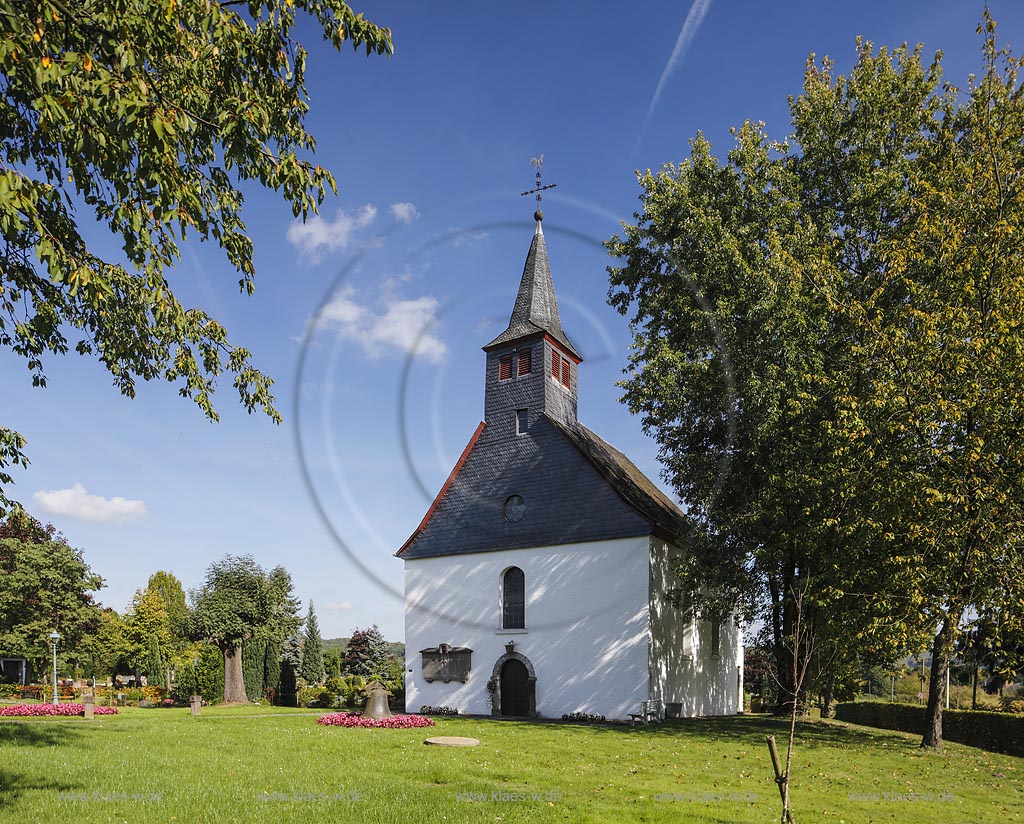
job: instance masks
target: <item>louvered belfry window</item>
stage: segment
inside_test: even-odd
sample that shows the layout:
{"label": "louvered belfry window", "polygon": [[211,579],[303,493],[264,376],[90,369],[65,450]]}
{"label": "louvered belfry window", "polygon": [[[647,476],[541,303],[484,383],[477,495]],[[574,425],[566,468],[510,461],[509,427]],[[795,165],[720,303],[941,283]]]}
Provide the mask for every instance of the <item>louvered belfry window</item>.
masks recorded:
{"label": "louvered belfry window", "polygon": [[528,349],[518,351],[517,366],[517,376],[529,375],[531,371],[531,350]]}
{"label": "louvered belfry window", "polygon": [[558,380],[560,376],[560,357],[557,351],[553,350],[551,354],[551,376],[556,380]]}
{"label": "louvered belfry window", "polygon": [[512,354],[504,355],[499,358],[498,377],[499,381],[509,380],[512,376]]}
{"label": "louvered belfry window", "polygon": [[502,581],[502,629],[525,629],[525,574],[519,567],[511,567],[505,571]]}
{"label": "louvered belfry window", "polygon": [[570,388],[570,364],[568,360],[563,358],[561,364],[561,382],[566,388]]}

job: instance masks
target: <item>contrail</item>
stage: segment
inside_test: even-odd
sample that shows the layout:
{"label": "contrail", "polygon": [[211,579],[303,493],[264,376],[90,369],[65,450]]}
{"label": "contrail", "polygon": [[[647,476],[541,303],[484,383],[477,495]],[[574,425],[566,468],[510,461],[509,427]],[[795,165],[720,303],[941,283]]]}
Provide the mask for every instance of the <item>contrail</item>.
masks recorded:
{"label": "contrail", "polygon": [[654,113],[663,90],[671,76],[679,65],[711,6],[712,0],[694,0],[689,10],[670,56],[663,70],[651,100],[645,120],[633,150],[634,155]]}

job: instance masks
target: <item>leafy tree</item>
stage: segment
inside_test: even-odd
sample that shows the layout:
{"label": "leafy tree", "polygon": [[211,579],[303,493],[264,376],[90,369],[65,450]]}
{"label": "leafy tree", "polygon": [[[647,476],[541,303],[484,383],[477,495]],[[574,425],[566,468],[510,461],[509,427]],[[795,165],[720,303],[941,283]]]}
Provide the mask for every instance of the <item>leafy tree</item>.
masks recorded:
{"label": "leafy tree", "polygon": [[[1019,614],[1024,595],[1024,444],[1019,436],[1024,397],[1024,358],[1020,322],[1024,312],[1024,249],[1018,239],[1024,227],[1024,99],[1017,74],[1022,60],[996,48],[995,24],[986,12],[978,33],[983,36],[983,71],[962,90],[941,82],[938,57],[926,70],[916,53],[896,50],[896,68],[886,54],[871,55],[866,47],[847,88],[830,78],[827,66],[817,72],[796,111],[796,120],[825,132],[855,121],[852,137],[865,147],[881,147],[881,153],[844,156],[812,180],[821,192],[842,182],[825,200],[825,215],[841,226],[840,210],[855,209],[875,217],[869,231],[843,237],[851,258],[861,260],[857,301],[842,301],[838,311],[859,322],[866,379],[850,386],[853,411],[840,426],[867,460],[881,455],[891,469],[867,489],[861,514],[882,521],[888,534],[901,536],[895,581],[914,583],[905,589],[932,635],[932,673],[923,746],[941,747],[944,694],[952,647],[970,611]],[[872,106],[878,115],[865,125],[859,111]],[[853,188],[874,180],[874,188]]]}
{"label": "leafy tree", "polygon": [[[2,104],[0,205],[0,343],[25,359],[34,386],[45,386],[44,358],[67,353],[73,337],[76,352],[97,357],[126,396],[134,396],[136,379],[166,378],[215,420],[211,398],[217,376],[227,369],[247,410],[262,409],[277,421],[269,379],[251,365],[248,350],[230,344],[224,327],[200,309],[183,307],[171,289],[166,273],[180,258],[179,246],[189,232],[216,243],[239,274],[242,292],[254,291],[253,246],[242,219],[242,182],[251,181],[281,193],[295,215],[307,216],[336,185],[329,172],[306,158],[316,144],[306,129],[305,51],[295,37],[302,11],[309,14],[336,50],[347,41],[368,53],[391,54],[391,33],[365,20],[341,0],[269,0],[242,4],[231,0],[177,0],[170,4],[140,0],[88,2],[0,0],[0,63]],[[2,488],[12,480],[5,467],[27,463],[24,438],[12,429],[0,429],[0,515],[8,501]],[[79,225],[80,213],[96,219],[121,242],[121,260],[100,256],[89,246]]]}
{"label": "leafy tree", "polygon": [[[148,588],[136,592],[123,620],[124,657],[138,684],[142,674],[150,674],[152,638],[156,638],[158,646],[162,649],[168,649],[172,644],[166,603],[158,591]],[[155,686],[159,686],[164,682],[165,676],[160,676]]]}
{"label": "leafy tree", "polygon": [[189,618],[185,592],[179,579],[170,572],[161,570],[152,574],[147,583],[147,590],[155,592],[164,603],[167,615],[167,624],[168,634],[174,647],[179,651],[185,648],[188,642]]}
{"label": "leafy tree", "polygon": [[113,681],[116,675],[129,672],[127,644],[124,623],[121,616],[114,609],[107,607],[100,610],[98,626],[95,631],[83,639],[80,649],[86,661],[86,676]]}
{"label": "leafy tree", "polygon": [[41,673],[50,657],[48,636],[55,630],[61,634],[61,654],[69,657],[101,626],[102,616],[92,594],[103,586],[103,579],[91,571],[79,550],[73,548],[49,525],[44,527],[39,521],[20,511],[14,511],[0,525],[0,647],[6,656],[24,656],[31,663],[33,671]]}
{"label": "leafy tree", "polygon": [[310,599],[305,625],[305,633],[300,676],[310,685],[319,684],[324,681],[324,659],[321,639],[317,620],[312,601]]}
{"label": "leafy tree", "polygon": [[251,555],[233,556],[229,554],[209,566],[204,584],[192,593],[192,630],[195,638],[208,641],[220,648],[224,661],[224,702],[243,703],[247,701],[242,665],[242,650],[244,642],[252,638],[270,618],[272,596],[266,575]]}
{"label": "leafy tree", "polygon": [[372,676],[381,677],[387,666],[389,658],[388,645],[375,624],[372,628],[362,630],[358,629],[353,632],[345,652],[344,663],[344,671],[346,675],[358,675],[368,678]]}
{"label": "leafy tree", "polygon": [[769,625],[782,694],[797,700],[782,660],[794,641],[795,592],[805,592],[804,619],[812,646],[824,660],[891,660],[931,635],[933,666],[924,745],[941,746],[941,705],[950,648],[968,609],[1005,609],[1023,601],[1024,443],[1018,436],[1024,399],[1024,360],[1019,321],[1024,314],[1021,175],[1024,168],[1024,98],[1016,75],[1021,61],[995,47],[993,21],[983,20],[985,72],[963,92],[941,81],[940,58],[925,66],[919,48],[887,51],[859,41],[859,59],[849,77],[833,77],[831,62],[809,60],[802,94],[791,102],[794,133],[784,144],[770,141],[759,126],[744,124],[724,165],[703,137],[695,138],[688,161],[640,176],[643,212],[607,245],[623,265],[611,268],[611,303],[632,317],[635,345],[624,385],[626,402],[658,440],[667,477],[689,505],[694,524],[692,564],[681,570],[680,591],[708,610],[723,610],[749,592],[749,608]]}

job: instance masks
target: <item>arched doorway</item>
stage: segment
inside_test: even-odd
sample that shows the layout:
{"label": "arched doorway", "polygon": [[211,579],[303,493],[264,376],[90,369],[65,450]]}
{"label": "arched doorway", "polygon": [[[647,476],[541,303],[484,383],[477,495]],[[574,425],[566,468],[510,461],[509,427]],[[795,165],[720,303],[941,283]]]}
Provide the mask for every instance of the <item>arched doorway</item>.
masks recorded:
{"label": "arched doorway", "polygon": [[506,654],[499,657],[494,666],[488,688],[492,693],[492,717],[536,717],[536,675],[533,665],[527,657],[514,650],[514,644],[510,643],[506,648]]}
{"label": "arched doorway", "polygon": [[529,713],[528,670],[520,660],[510,659],[503,664],[500,675],[500,715],[526,717]]}

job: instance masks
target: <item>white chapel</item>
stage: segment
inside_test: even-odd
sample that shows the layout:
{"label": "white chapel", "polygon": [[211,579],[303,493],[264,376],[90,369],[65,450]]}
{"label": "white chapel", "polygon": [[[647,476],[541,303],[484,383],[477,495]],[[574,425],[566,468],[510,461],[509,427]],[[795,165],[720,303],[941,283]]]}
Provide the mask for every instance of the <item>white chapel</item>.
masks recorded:
{"label": "white chapel", "polygon": [[732,616],[710,622],[670,604],[666,592],[675,586],[674,569],[685,550],[686,516],[628,458],[579,422],[577,415],[578,370],[582,358],[561,325],[542,226],[540,210],[508,328],[485,346],[484,417],[415,532],[397,552],[405,568],[406,708],[415,713],[423,706],[456,708],[461,714],[556,718],[578,712],[625,720],[646,701],[654,701],[665,718],[733,714],[742,710],[743,633]]}

